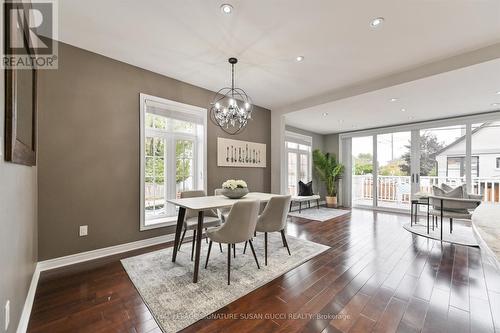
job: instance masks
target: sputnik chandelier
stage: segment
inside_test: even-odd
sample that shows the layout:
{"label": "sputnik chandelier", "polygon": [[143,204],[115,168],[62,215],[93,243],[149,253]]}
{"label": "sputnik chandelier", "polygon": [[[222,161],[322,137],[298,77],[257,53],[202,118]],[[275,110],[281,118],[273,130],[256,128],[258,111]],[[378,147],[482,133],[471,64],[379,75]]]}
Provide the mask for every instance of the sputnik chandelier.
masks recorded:
{"label": "sputnik chandelier", "polygon": [[233,135],[242,131],[247,124],[249,119],[251,119],[252,103],[250,98],[243,89],[234,87],[234,66],[238,60],[234,57],[227,59],[231,65],[231,87],[226,87],[219,90],[216,94],[210,106],[210,117],[212,121],[227,133]]}

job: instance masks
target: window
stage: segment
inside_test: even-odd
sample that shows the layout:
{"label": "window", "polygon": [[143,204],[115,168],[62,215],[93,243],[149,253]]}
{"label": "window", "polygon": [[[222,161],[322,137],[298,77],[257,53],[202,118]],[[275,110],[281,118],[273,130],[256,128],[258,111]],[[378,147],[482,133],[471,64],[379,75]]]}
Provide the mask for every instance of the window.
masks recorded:
{"label": "window", "polygon": [[141,181],[141,230],[175,224],[177,213],[177,208],[166,201],[179,197],[182,191],[206,188],[205,172],[206,168],[205,148],[206,136],[206,110],[199,108],[147,95],[141,93]]}
{"label": "window", "polygon": [[496,168],[499,169],[500,169],[500,157],[497,157],[496,160]]}
{"label": "window", "polygon": [[298,191],[297,190],[298,182],[302,180],[304,182],[309,182],[312,178],[311,165],[312,167],[312,137],[307,136],[287,131],[285,137],[285,146],[287,162],[287,192],[292,195],[297,195]]}
{"label": "window", "polygon": [[[457,157],[447,157],[447,177],[457,178],[465,176],[465,157],[461,156]],[[479,176],[479,156],[471,156],[471,168],[472,173],[471,173],[474,178]]]}

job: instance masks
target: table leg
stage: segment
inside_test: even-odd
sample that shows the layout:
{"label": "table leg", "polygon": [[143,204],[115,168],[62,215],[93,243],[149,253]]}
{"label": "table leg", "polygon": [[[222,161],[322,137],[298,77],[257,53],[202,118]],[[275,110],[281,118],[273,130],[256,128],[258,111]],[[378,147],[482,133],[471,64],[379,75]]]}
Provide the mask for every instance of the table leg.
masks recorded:
{"label": "table leg", "polygon": [[193,283],[197,283],[198,279],[199,265],[200,261],[201,245],[201,241],[203,229],[204,212],[202,210],[198,212],[198,220],[196,238],[196,245],[195,260],[195,264],[193,278]]}
{"label": "table leg", "polygon": [[441,198],[440,202],[441,201],[440,213],[441,227],[440,231],[441,237],[441,241],[443,238],[443,201]]}
{"label": "table leg", "polygon": [[183,207],[179,207],[178,217],[176,227],[175,237],[174,242],[174,246],[172,256],[172,262],[176,262],[176,257],[178,250],[178,246],[180,241],[180,237],[184,220],[185,216],[186,209]]}
{"label": "table leg", "polygon": [[415,203],[411,202],[411,206],[410,219],[410,224],[412,228],[413,225],[413,208],[414,204]]}
{"label": "table leg", "polygon": [[429,221],[430,223],[429,218],[430,218],[429,213],[429,204],[427,204],[427,234],[429,234]]}

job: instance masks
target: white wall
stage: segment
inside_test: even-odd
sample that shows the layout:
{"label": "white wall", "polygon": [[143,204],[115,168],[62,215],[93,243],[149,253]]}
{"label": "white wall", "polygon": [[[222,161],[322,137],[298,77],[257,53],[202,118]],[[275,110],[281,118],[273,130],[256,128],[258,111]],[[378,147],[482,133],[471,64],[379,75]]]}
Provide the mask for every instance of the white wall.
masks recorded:
{"label": "white wall", "polygon": [[[500,122],[492,122],[488,126],[483,128],[472,134],[472,156],[479,156],[479,178],[500,178],[500,170],[496,168],[496,158],[500,156],[500,144],[498,140],[500,137]],[[462,140],[445,151],[436,157],[438,164],[438,176],[446,176],[447,162],[447,156],[465,156],[465,140]]]}
{"label": "white wall", "polygon": [[[0,70],[0,185],[0,330],[4,333],[4,308],[6,301],[10,299],[10,323],[8,333],[15,332],[17,327],[37,259],[37,232],[36,209],[36,168],[4,162],[4,119],[5,115],[4,98],[4,70]],[[3,6],[0,6],[0,17],[3,17]]]}

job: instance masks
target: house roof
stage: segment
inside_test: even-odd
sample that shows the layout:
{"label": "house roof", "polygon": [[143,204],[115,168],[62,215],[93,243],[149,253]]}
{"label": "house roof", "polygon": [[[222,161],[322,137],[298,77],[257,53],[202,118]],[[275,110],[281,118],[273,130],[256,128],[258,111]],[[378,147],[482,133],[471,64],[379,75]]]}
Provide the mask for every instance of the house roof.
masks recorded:
{"label": "house roof", "polygon": [[[440,155],[447,150],[452,147],[465,140],[466,135],[463,135],[448,145],[444,147],[440,150],[435,153],[434,156],[436,156]],[[486,122],[484,123],[475,129],[471,132],[471,136],[491,124],[491,122]]]}

